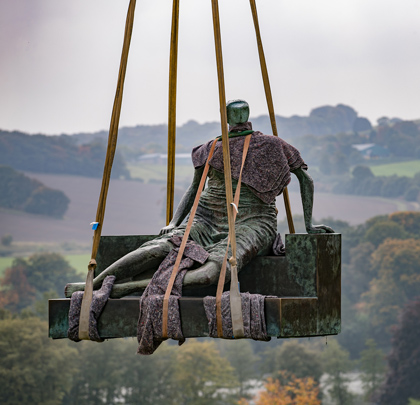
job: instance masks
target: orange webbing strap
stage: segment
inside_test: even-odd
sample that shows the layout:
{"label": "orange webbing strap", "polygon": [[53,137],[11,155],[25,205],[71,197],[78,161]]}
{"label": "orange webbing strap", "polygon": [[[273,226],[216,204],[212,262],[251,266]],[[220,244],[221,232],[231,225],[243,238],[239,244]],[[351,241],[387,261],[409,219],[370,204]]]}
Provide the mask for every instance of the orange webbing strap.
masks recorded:
{"label": "orange webbing strap", "polygon": [[[227,126],[227,120],[226,101],[224,79],[222,50],[218,4],[218,0],[212,0],[212,8],[216,58],[219,94],[219,103],[221,119],[224,170],[226,197],[229,232],[232,250],[232,257],[230,258],[231,270],[231,278],[237,278],[236,255],[236,240],[233,216],[234,209],[232,205],[233,199],[230,158],[228,133]],[[236,294],[231,294],[230,299],[232,320],[233,332],[235,337],[243,337],[243,323],[240,296],[238,286],[236,286],[237,289]]]}
{"label": "orange webbing strap", "polygon": [[208,172],[209,168],[209,162],[213,154],[217,141],[216,139],[212,145],[205,165],[201,179],[189,217],[189,218],[184,234],[173,269],[168,284],[165,294],[163,302],[162,323],[162,337],[167,339],[168,316],[169,298],[171,294],[174,282],[178,273],[179,266],[182,258],[192,225],[198,205],[201,194],[204,187]]}
{"label": "orange webbing strap", "polygon": [[122,101],[124,82],[134,19],[134,15],[136,0],[130,0],[127,15],[122,53],[121,58],[116,92],[111,119],[106,158],[105,162],[101,189],[96,216],[96,220],[98,226],[94,233],[91,257],[88,267],[88,271],[81,309],[79,324],[79,339],[85,340],[89,340],[89,315],[93,292],[93,283],[94,273],[96,266],[96,257],[99,245],[104,217],[111,172],[117,142],[119,121]]}
{"label": "orange webbing strap", "polygon": [[[218,283],[216,297],[216,315],[217,333],[219,338],[223,337],[222,321],[221,302],[225,281],[227,262],[230,240],[229,236],[227,242],[227,247],[220,273]],[[251,135],[247,135],[245,139],[243,150],[241,167],[234,199],[235,206],[238,208],[239,204],[241,185],[242,174],[244,165],[249,147]],[[233,283],[238,291],[238,280],[234,281],[231,277],[231,287]],[[238,212],[235,209],[234,214],[234,222]]]}
{"label": "orange webbing strap", "polygon": [[[261,38],[259,26],[257,10],[255,0],[250,0],[250,3],[252,14],[256,35],[259,56],[264,87],[269,114],[271,124],[273,133],[274,136],[278,136],[273,103],[271,90],[266,62]],[[283,195],[287,219],[289,228],[289,231],[292,235],[295,231],[291,210],[290,202],[287,187],[285,187],[283,191]]]}
{"label": "orange webbing strap", "polygon": [[176,104],[177,82],[178,37],[179,15],[179,0],[173,0],[172,21],[170,48],[169,84],[168,117],[168,152],[167,175],[167,193],[166,216],[166,225],[168,225],[173,217],[174,195],[175,171],[175,160],[176,138]]}

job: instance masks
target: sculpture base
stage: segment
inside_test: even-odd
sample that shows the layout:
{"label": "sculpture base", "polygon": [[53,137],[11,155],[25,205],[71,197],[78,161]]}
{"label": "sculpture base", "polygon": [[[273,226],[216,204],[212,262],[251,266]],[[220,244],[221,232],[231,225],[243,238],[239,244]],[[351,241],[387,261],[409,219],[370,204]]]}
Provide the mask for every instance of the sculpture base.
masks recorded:
{"label": "sculpture base", "polygon": [[[240,272],[239,277],[241,291],[266,295],[274,295],[279,298],[265,298],[265,314],[268,334],[273,337],[283,338],[334,335],[341,331],[341,234],[294,234],[286,236],[286,257],[269,256],[257,257]],[[129,297],[109,300],[98,322],[99,335],[104,339],[136,336],[139,313],[139,297]],[[215,285],[201,289],[185,289],[180,300],[180,309],[183,334],[186,338],[197,337],[208,337],[208,325],[201,297],[215,294]],[[101,238],[98,262],[102,269],[131,250],[143,236],[110,236]],[[49,336],[54,339],[67,337],[70,298],[49,300]]]}

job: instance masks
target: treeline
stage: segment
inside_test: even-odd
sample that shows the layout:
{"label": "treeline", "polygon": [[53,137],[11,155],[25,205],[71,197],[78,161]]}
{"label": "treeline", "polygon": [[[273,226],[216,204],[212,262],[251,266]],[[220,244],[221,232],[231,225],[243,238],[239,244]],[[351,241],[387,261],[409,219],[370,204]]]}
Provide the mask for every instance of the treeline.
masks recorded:
{"label": "treeline", "polygon": [[[87,144],[79,145],[69,136],[59,136],[29,135],[19,132],[0,131],[0,164],[10,166],[17,170],[44,173],[77,175],[91,177],[101,177],[103,172],[106,152],[106,147],[104,142],[93,139]],[[130,174],[126,167],[125,162],[120,153],[117,151],[114,161],[112,173],[112,178],[130,178]]]}
{"label": "treeline", "polygon": [[[420,386],[415,382],[420,371],[420,323],[412,321],[420,317],[420,212],[398,212],[393,214],[374,217],[361,225],[351,226],[346,222],[329,219],[320,220],[342,234],[342,332],[337,338],[338,343],[350,354],[350,358],[358,362],[359,370],[363,363],[368,371],[362,378],[366,390],[366,399],[374,403],[387,404],[407,404],[410,397],[420,400]],[[334,403],[342,404],[363,403],[352,398]],[[303,231],[298,227],[303,227],[303,218],[296,218],[297,232]],[[383,364],[383,356],[388,352],[386,369]],[[287,227],[285,221],[279,224],[282,231]],[[412,343],[413,338],[417,343]]]}
{"label": "treeline", "polygon": [[412,121],[405,121],[397,119],[391,120],[384,118],[378,120],[379,125],[375,128],[337,133],[333,135],[319,136],[307,135],[294,139],[290,139],[293,145],[299,149],[306,162],[311,166],[316,166],[322,174],[339,176],[348,174],[351,167],[357,165],[363,164],[365,160],[363,156],[353,145],[358,144],[366,144],[373,143],[382,147],[388,151],[390,157],[403,158],[420,158],[420,126],[418,122]]}
{"label": "treeline", "polygon": [[[247,389],[254,388],[250,378],[261,378],[261,374],[256,365],[270,359],[267,355],[255,356],[250,341],[224,342],[189,340],[181,347],[164,343],[152,356],[136,356],[137,343],[135,339],[114,339],[100,344],[93,342],[75,343],[63,340],[53,341],[48,339],[47,322],[27,313],[15,318],[3,312],[0,322],[0,354],[2,358],[0,365],[0,400],[2,404],[47,404],[51,405],[102,404],[199,404],[206,405],[247,403],[246,398],[253,398]],[[320,405],[319,382],[311,377],[289,377],[283,384],[296,384],[300,390],[298,396],[304,405]],[[303,350],[303,358],[310,360],[306,368],[313,366],[322,367],[322,360],[331,356],[328,350],[314,360],[312,350]],[[292,343],[287,345],[295,355],[302,345]],[[272,376],[275,381],[284,376],[279,373]],[[289,401],[296,396],[291,393],[285,392]],[[260,399],[257,404],[266,404]],[[288,405],[296,402],[281,402]],[[283,366],[290,361],[290,356]]]}
{"label": "treeline", "polygon": [[0,165],[0,206],[5,208],[23,211],[30,213],[46,215],[61,218],[67,210],[70,200],[62,191],[49,188],[37,180],[30,178],[10,167]]}
{"label": "treeline", "polygon": [[342,270],[343,328],[339,340],[350,352],[353,357],[357,357],[365,340],[369,338],[373,338],[383,350],[388,351],[391,345],[392,327],[397,324],[399,314],[405,305],[420,295],[420,212],[400,212],[388,215],[374,217],[362,225],[354,227],[347,227],[342,230],[343,240]]}
{"label": "treeline", "polygon": [[[409,158],[420,157],[420,130],[418,122],[384,118],[378,119],[378,125],[374,129],[367,118],[359,117],[357,112],[351,107],[340,104],[336,106],[324,106],[313,109],[308,116],[276,117],[279,136],[290,142],[299,149],[306,162],[311,166],[317,166],[321,173],[328,175],[339,175],[348,174],[350,167],[364,162],[363,155],[352,146],[358,144],[374,143],[387,149],[391,156]],[[102,175],[108,131],[55,136],[29,135],[18,132],[0,131],[0,164],[5,164],[20,170],[35,171],[48,173],[71,174],[98,177]],[[119,129],[118,145],[112,174],[114,178],[130,178],[125,161],[134,160],[143,153],[165,153],[167,149],[167,125],[139,125],[134,127],[123,127]],[[212,122],[201,124],[192,120],[177,128],[177,152],[189,153],[193,147],[220,135],[220,123]],[[267,134],[272,134],[272,129],[267,115],[252,118],[253,128]]]}
{"label": "treeline", "polygon": [[[296,398],[306,405],[333,404],[341,405],[377,403],[394,405],[407,404],[410,398],[420,400],[420,386],[417,382],[420,371],[420,323],[415,321],[420,314],[420,249],[420,212],[402,212],[373,218],[361,225],[351,226],[345,222],[326,219],[322,221],[342,233],[343,246],[342,263],[342,333],[336,338],[273,340],[269,343],[255,342],[247,340],[238,341],[210,340],[198,341],[190,339],[181,347],[166,343],[153,356],[139,357],[135,355],[137,344],[134,339],[111,340],[100,344],[89,342],[50,341],[47,337],[46,300],[61,294],[65,282],[78,280],[77,274],[60,255],[53,254],[38,254],[26,259],[16,259],[1,279],[0,298],[0,385],[0,402],[6,404],[23,403],[73,404],[78,403],[144,403],[227,404],[234,403],[247,404],[256,388],[263,390],[254,403],[261,405],[276,403],[295,404]],[[362,381],[363,395],[357,395],[349,389],[352,373]]]}
{"label": "treeline", "polygon": [[[358,117],[357,112],[351,107],[340,104],[336,106],[324,106],[313,109],[308,116],[296,116],[288,117],[276,116],[277,125],[279,136],[286,139],[294,139],[309,134],[316,136],[336,134],[342,132],[349,132],[364,130],[370,130],[372,127],[369,121],[365,118]],[[133,127],[122,127],[119,131],[119,148],[127,159],[135,157],[142,153],[164,153],[167,149],[167,125],[141,125]],[[177,128],[177,152],[190,152],[193,147],[203,143],[219,135],[221,130],[219,122],[212,122],[201,124],[192,120]],[[273,134],[268,115],[263,115],[251,118],[253,129],[268,134]],[[78,144],[90,143],[94,138],[105,140],[108,135],[106,131],[100,131],[95,133],[81,133],[72,135]]]}
{"label": "treeline", "polygon": [[378,120],[379,124],[377,128],[369,133],[368,138],[369,142],[375,143],[387,147],[392,156],[414,158],[420,158],[420,127],[417,122],[399,120],[395,122],[384,117],[382,119]]}
{"label": "treeline", "polygon": [[404,197],[405,201],[417,201],[420,194],[420,172],[415,174],[413,178],[395,175],[391,176],[375,176],[369,167],[358,165],[352,171],[352,177],[348,180],[342,181],[335,186],[333,191],[338,194],[346,194],[368,196],[380,196],[390,198]]}

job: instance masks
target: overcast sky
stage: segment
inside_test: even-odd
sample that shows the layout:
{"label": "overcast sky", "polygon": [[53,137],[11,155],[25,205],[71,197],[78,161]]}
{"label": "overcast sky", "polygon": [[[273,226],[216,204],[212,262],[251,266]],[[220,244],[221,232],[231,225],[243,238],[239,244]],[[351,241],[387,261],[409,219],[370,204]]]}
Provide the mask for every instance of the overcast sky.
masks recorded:
{"label": "overcast sky", "polygon": [[[374,122],[380,115],[408,119],[420,118],[420,0],[257,0],[262,35],[271,81],[276,113],[284,116],[307,115],[313,107],[346,103]],[[0,129],[52,134],[108,129],[117,78],[128,0],[0,0]],[[171,10],[171,0],[138,0],[128,67],[120,125],[154,124],[167,122],[167,96]],[[201,122],[219,120],[217,82],[210,0],[180,0],[179,66],[178,71],[178,123],[182,124],[191,119]],[[248,0],[219,0],[220,8],[227,99],[244,98],[250,102],[252,116],[266,114],[266,107],[249,4]]]}

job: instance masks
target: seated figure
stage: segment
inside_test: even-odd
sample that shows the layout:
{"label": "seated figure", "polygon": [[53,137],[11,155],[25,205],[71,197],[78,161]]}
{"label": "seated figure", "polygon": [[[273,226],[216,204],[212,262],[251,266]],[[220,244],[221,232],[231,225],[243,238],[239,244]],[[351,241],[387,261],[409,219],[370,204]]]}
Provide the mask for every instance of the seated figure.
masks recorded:
{"label": "seated figure", "polygon": [[[297,150],[280,138],[252,130],[252,124],[248,122],[249,112],[249,105],[244,100],[234,100],[227,103],[227,114],[229,126],[229,143],[231,158],[233,193],[235,193],[240,170],[245,136],[252,134],[248,153],[243,170],[240,198],[235,226],[237,246],[237,267],[239,271],[256,256],[270,254],[277,232],[277,213],[274,199],[280,194],[290,181],[290,173],[296,174],[300,184],[306,231],[310,233],[329,233],[334,232],[329,226],[312,224],[313,182],[307,171],[307,167]],[[184,195],[169,225],[162,229],[159,236],[119,259],[98,275],[94,280],[94,289],[100,288],[106,276],[113,275],[117,278],[110,297],[116,298],[131,294],[145,288],[151,279],[141,276],[152,269],[156,270],[174,246],[170,240],[173,236],[183,236],[186,225],[186,219],[192,207],[212,142],[193,148],[192,157],[195,171],[192,183]],[[198,287],[217,283],[227,245],[229,230],[228,226],[223,168],[222,141],[216,145],[213,157],[209,161],[208,183],[201,196],[189,238],[204,247],[209,254],[207,262],[196,268],[189,270],[184,277],[183,286]],[[67,284],[65,291],[66,296],[70,297],[74,291],[84,290],[84,283]],[[229,265],[225,282],[229,280]]]}

